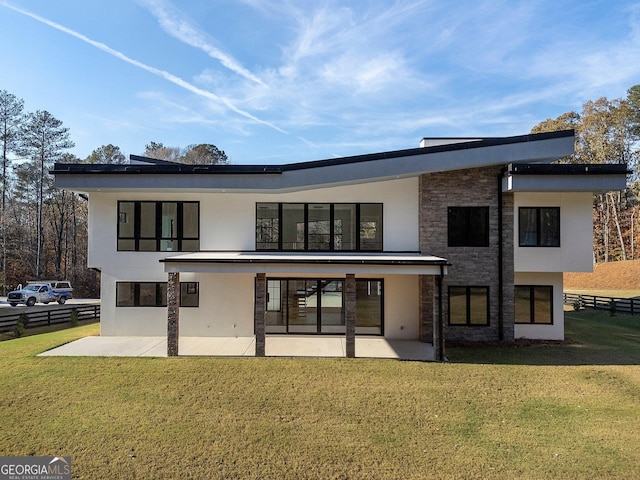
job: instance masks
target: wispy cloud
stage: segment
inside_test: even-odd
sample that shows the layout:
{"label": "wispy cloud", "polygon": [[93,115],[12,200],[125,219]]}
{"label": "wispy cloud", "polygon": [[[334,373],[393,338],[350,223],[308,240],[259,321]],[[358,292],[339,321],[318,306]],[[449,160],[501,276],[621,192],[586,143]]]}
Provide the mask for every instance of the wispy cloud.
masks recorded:
{"label": "wispy cloud", "polygon": [[220,62],[223,66],[235,73],[247,79],[260,85],[265,86],[263,81],[244,67],[234,58],[213,45],[209,35],[203,32],[182,12],[168,1],[162,0],[138,0],[139,3],[148,9],[151,14],[156,18],[164,31],[184,43],[201,50]]}
{"label": "wispy cloud", "polygon": [[256,123],[264,125],[284,134],[289,133],[272,123],[261,119],[244,110],[237,107],[230,101],[226,98],[217,95],[209,91],[200,88],[166,71],[145,64],[127,56],[123,53],[112,48],[103,43],[93,40],[86,36],[78,32],[28,11],[14,6],[5,2],[0,2],[0,4],[10,9],[72,36],[105,52],[125,62],[137,67],[166,80],[182,88],[195,94],[223,105],[228,109],[233,112]]}

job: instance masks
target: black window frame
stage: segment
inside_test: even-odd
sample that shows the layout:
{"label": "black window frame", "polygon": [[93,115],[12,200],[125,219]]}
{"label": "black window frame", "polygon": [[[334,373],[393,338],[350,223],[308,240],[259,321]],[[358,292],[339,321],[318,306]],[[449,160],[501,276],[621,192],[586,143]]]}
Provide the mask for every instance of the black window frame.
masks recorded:
{"label": "black window frame", "polygon": [[[448,247],[473,247],[482,248],[490,246],[490,206],[449,206],[447,210],[447,243]],[[484,231],[476,232],[477,221],[474,217],[481,211],[485,219],[481,219]]]}
{"label": "black window frame", "polygon": [[[379,202],[346,202],[338,203],[316,202],[256,202],[255,217],[255,251],[279,251],[336,252],[380,252],[384,251],[384,204]],[[304,215],[304,221],[303,248],[299,249],[283,248],[283,205],[303,205]],[[329,249],[310,249],[309,234],[309,207],[316,205],[329,205]],[[335,209],[336,205],[355,205],[354,233],[355,237],[353,243],[355,247],[351,249],[336,249],[336,224]],[[379,248],[367,248],[368,244],[363,236],[363,224],[361,206],[378,205],[380,209],[379,223],[375,226],[380,229],[379,238]],[[263,242],[258,242],[258,220],[264,220],[259,217],[259,210],[261,205],[268,206],[277,205],[277,225],[272,224],[274,219],[270,216],[272,225],[268,227],[274,236],[277,236],[277,241]],[[277,244],[276,248],[263,248],[261,244]]]}
{"label": "black window frame", "polygon": [[[519,246],[524,248],[528,247],[559,248],[561,245],[561,214],[560,207],[543,207],[521,206],[518,210],[518,234]],[[544,229],[542,210],[551,210],[557,212],[555,216],[557,224],[555,226],[557,233],[557,244],[542,245],[542,230]],[[524,231],[523,227],[522,214],[528,210],[534,210],[536,217],[536,237],[535,244],[528,243],[523,240]]]}
{"label": "black window frame", "polygon": [[[145,281],[141,282],[123,281],[118,281],[116,284],[116,308],[167,308],[167,302],[166,293],[167,289],[167,282],[151,282]],[[199,307],[199,282],[180,282],[180,306],[186,308],[195,308]],[[140,301],[140,293],[142,285],[155,285],[155,305],[143,305]],[[133,305],[121,305],[118,297],[119,285],[133,285]],[[195,284],[195,293],[192,295],[197,295],[197,300],[196,305],[182,305],[183,285],[185,285],[187,289],[190,284],[193,288],[193,284]],[[163,299],[163,286],[165,294]]]}
{"label": "black window frame", "polygon": [[[119,200],[117,204],[117,235],[116,246],[118,252],[130,251],[161,252],[165,251],[184,252],[199,251],[200,247],[200,201],[172,201],[162,200],[158,201],[136,200]],[[175,236],[169,237],[163,236],[162,231],[162,208],[163,204],[176,204],[176,217],[177,223]],[[155,216],[154,237],[142,237],[141,232],[141,212],[142,204],[154,204],[155,212]],[[184,231],[184,206],[188,204],[197,206],[197,237],[185,236]],[[122,211],[121,206],[124,204],[133,204],[133,236],[123,236],[121,233],[121,219],[126,218],[126,213]],[[168,241],[175,242],[178,248],[169,250],[161,248],[163,241]],[[155,242],[155,249],[140,249],[140,241]],[[184,248],[185,242],[197,242],[197,250]],[[133,241],[134,248],[122,248],[120,243],[129,242]]]}
{"label": "black window frame", "polygon": [[[448,303],[448,325],[452,327],[475,327],[484,328],[490,326],[490,287],[485,285],[450,285],[448,288],[448,293],[447,297]],[[484,289],[486,292],[486,323],[481,324],[479,323],[471,323],[471,303],[470,301],[472,289]],[[465,289],[466,323],[451,323],[451,289]]]}
{"label": "black window frame", "polygon": [[[554,325],[554,297],[553,293],[554,289],[552,285],[514,285],[514,306],[517,312],[516,302],[518,301],[517,289],[529,289],[529,321],[525,322],[518,320],[514,312],[514,323],[518,325],[543,325],[545,326]],[[550,294],[549,297],[550,300],[549,313],[550,322],[535,322],[536,315],[535,304],[535,289],[540,289],[542,288],[549,289]]]}

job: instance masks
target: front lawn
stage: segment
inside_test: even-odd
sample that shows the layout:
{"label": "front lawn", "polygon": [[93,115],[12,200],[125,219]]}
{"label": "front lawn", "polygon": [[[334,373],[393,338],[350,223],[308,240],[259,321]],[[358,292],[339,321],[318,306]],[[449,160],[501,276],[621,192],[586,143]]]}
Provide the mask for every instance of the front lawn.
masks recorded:
{"label": "front lawn", "polygon": [[264,479],[428,478],[493,479],[516,478],[551,479],[636,478],[640,468],[640,348],[640,317],[610,316],[587,311],[567,314],[567,335],[573,338],[573,344],[448,349],[449,364],[360,359],[266,358],[122,358],[34,357],[37,353],[75,338],[97,333],[98,324],[0,343],[0,455],[71,455],[74,478],[91,479],[118,478],[219,478]]}

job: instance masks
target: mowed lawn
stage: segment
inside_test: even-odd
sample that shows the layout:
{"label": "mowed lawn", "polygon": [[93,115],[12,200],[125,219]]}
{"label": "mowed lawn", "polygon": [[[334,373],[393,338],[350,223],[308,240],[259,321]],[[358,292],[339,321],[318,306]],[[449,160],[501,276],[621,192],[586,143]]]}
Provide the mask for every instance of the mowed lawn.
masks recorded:
{"label": "mowed lawn", "polygon": [[74,478],[89,479],[133,478],[350,479],[585,479],[640,478],[640,318],[583,311],[567,313],[567,334],[572,344],[448,349],[449,364],[360,359],[260,358],[84,358],[36,357],[37,353],[79,337],[97,333],[97,324],[0,343],[0,455],[71,455]]}

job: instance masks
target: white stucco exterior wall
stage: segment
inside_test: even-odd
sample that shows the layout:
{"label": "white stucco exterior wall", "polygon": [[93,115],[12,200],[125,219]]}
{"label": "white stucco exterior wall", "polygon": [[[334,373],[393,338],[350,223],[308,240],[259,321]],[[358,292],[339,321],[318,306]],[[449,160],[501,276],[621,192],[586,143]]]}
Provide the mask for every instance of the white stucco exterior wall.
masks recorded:
{"label": "white stucco exterior wall", "polygon": [[419,339],[419,277],[406,275],[389,275],[384,278],[385,299],[384,312],[385,330],[383,337],[393,339]]}
{"label": "white stucco exterior wall", "polygon": [[553,325],[537,324],[515,324],[514,338],[540,339],[551,340],[564,340],[564,321],[563,298],[563,277],[562,273],[531,272],[523,273],[515,272],[514,285],[520,285],[553,286]]}
{"label": "white stucco exterior wall", "polygon": [[[514,260],[515,272],[590,272],[593,268],[593,231],[592,208],[592,194],[587,192],[569,193],[551,192],[553,193],[514,193],[514,216],[515,220],[514,237]],[[560,207],[560,247],[519,247],[519,236],[518,213],[520,207]]]}
{"label": "white stucco exterior wall", "polygon": [[[383,244],[386,251],[419,251],[418,230],[418,178],[405,179],[281,194],[201,193],[166,194],[137,192],[91,193],[89,207],[89,267],[101,269],[102,335],[166,335],[167,310],[162,307],[116,307],[116,282],[167,282],[167,275],[160,260],[168,256],[171,252],[117,252],[117,204],[118,200],[177,201],[200,201],[200,250],[255,250],[255,220],[256,202],[358,203],[383,203]],[[197,281],[200,287],[199,308],[180,308],[180,336],[253,336],[253,320],[254,276],[250,274],[183,274],[179,277],[182,282]],[[373,275],[377,278],[385,278],[385,335],[389,338],[418,338],[418,281],[416,276],[390,275],[386,277]]]}

